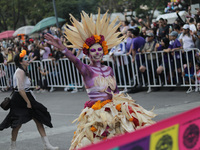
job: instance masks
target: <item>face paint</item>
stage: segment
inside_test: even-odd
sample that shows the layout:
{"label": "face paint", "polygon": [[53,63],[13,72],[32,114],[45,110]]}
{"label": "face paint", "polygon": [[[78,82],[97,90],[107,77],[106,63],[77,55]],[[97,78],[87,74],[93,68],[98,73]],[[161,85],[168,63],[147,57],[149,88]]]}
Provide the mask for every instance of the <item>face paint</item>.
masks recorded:
{"label": "face paint", "polygon": [[26,61],[30,60],[28,59],[30,58],[26,55],[27,56],[24,56],[23,60]]}
{"label": "face paint", "polygon": [[101,60],[103,57],[103,50],[100,44],[95,44],[92,46],[91,47],[89,51],[89,56],[92,61],[101,61]]}

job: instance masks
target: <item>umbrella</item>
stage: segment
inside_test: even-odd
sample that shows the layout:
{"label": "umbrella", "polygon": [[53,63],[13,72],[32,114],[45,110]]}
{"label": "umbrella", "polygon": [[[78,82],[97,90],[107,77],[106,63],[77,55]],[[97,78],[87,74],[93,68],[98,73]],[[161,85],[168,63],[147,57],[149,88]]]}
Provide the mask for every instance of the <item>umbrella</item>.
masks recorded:
{"label": "umbrella", "polygon": [[[46,28],[54,25],[55,23],[56,25],[56,17],[52,17],[54,16],[50,17],[49,17],[42,20],[35,25],[31,33],[29,34],[31,34],[38,31],[42,30]],[[64,22],[65,20],[66,19],[58,18],[58,22]]]}
{"label": "umbrella", "polygon": [[12,30],[7,30],[9,31],[5,31],[1,33],[0,34],[0,40],[3,39],[13,38],[13,33],[16,31]]}
{"label": "umbrella", "polygon": [[30,35],[29,34],[29,38],[38,38],[39,37],[39,33],[34,33]]}
{"label": "umbrella", "polygon": [[22,27],[21,27],[16,30],[13,35],[14,37],[18,35],[19,34],[23,34],[27,35],[33,30],[34,26],[24,26]]}

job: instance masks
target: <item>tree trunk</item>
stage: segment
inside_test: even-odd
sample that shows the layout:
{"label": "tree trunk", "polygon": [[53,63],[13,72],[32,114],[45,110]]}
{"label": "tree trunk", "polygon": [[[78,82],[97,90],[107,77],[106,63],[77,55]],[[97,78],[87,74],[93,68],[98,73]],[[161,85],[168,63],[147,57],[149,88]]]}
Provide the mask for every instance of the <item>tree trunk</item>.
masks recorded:
{"label": "tree trunk", "polygon": [[160,2],[161,1],[157,1],[157,2],[154,6],[153,11],[150,18],[149,19],[151,22],[149,23],[152,23],[152,19],[153,19],[154,13]]}
{"label": "tree trunk", "polygon": [[4,25],[2,27],[4,28],[2,29],[6,31],[8,27],[7,26],[6,20],[5,19],[1,12],[0,11],[0,15],[2,19],[3,23],[2,25]]}

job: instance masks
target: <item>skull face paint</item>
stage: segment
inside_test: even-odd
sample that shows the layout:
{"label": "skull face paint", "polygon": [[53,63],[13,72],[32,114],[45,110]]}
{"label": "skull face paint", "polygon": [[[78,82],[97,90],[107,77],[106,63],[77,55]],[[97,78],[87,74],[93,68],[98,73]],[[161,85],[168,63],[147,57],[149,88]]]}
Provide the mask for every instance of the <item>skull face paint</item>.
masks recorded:
{"label": "skull face paint", "polygon": [[97,43],[93,45],[92,45],[89,50],[89,58],[92,60],[90,61],[94,61],[97,62],[102,60],[104,54],[103,53],[103,49],[101,45]]}

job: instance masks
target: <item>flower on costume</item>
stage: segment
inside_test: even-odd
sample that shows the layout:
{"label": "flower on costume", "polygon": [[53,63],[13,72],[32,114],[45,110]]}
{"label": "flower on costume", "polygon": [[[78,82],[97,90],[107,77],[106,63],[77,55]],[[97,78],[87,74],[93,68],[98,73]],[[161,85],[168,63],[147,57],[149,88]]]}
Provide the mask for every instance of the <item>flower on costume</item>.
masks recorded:
{"label": "flower on costume", "polygon": [[93,126],[89,129],[93,132],[97,131],[97,129]]}
{"label": "flower on costume", "polygon": [[99,42],[101,39],[101,37],[97,35],[93,35],[94,38],[96,43],[100,43]]}
{"label": "flower on costume", "polygon": [[116,105],[116,109],[119,111],[121,111],[121,104],[117,104],[119,105]]}
{"label": "flower on costume", "polygon": [[112,101],[113,100],[106,100],[101,102],[100,100],[96,102],[91,108],[95,110],[98,110],[102,108],[103,106]]}
{"label": "flower on costume", "polygon": [[19,53],[20,58],[23,58],[26,54],[26,50],[22,50],[20,54]]}

